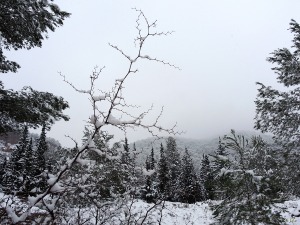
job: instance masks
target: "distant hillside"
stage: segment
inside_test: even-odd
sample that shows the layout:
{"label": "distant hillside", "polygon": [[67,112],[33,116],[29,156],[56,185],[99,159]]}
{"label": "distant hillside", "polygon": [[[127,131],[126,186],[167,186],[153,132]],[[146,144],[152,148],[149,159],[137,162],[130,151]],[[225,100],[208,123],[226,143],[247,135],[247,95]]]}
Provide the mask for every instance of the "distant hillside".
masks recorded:
{"label": "distant hillside", "polygon": [[[4,157],[9,157],[11,153],[18,143],[21,136],[20,134],[11,132],[6,135],[4,135],[0,136],[0,164],[2,159],[3,162]],[[50,137],[47,137],[46,139],[48,146],[48,152],[45,154],[48,155],[55,154],[56,149],[57,149],[61,148],[61,144],[56,140]],[[37,144],[37,140],[39,139],[39,135],[34,133],[30,133],[30,137],[32,138],[33,142],[33,146],[36,146]]]}
{"label": "distant hillside", "polygon": [[[183,153],[185,148],[187,148],[191,155],[193,159],[195,167],[198,168],[202,159],[202,154],[210,154],[214,153],[217,149],[218,145],[219,137],[208,139],[192,139],[180,137],[175,137],[177,145],[180,153]],[[153,147],[156,159],[159,159],[160,144],[162,143],[165,148],[166,144],[166,139],[169,137],[164,137],[158,140],[153,137],[145,139],[135,142],[136,148],[140,153],[138,157],[137,164],[144,164],[147,156],[150,154],[152,146]],[[272,143],[272,138],[271,136],[258,133],[254,132],[248,132],[242,131],[244,132],[235,132],[238,134],[243,134],[246,138],[250,138],[254,135],[260,135],[266,142]],[[132,148],[133,146],[133,142],[130,146]]]}

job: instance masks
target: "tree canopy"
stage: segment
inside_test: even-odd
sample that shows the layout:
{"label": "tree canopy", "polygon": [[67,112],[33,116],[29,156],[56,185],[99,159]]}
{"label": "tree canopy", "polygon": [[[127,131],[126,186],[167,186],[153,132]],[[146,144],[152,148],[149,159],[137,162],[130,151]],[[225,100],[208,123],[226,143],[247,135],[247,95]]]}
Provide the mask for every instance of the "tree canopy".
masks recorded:
{"label": "tree canopy", "polygon": [[30,87],[25,87],[20,91],[16,91],[4,89],[2,82],[0,80],[0,134],[15,131],[19,131],[25,124],[29,127],[34,128],[44,125],[48,126],[52,124],[56,121],[60,119],[68,120],[70,118],[68,116],[62,113],[62,111],[69,107],[68,103],[61,97],[57,97],[51,93],[45,92],[41,92],[34,90]]}
{"label": "tree canopy", "polygon": [[256,106],[255,128],[260,130],[263,132],[270,132],[274,134],[277,140],[283,141],[291,146],[299,146],[299,139],[300,135],[299,131],[300,127],[300,116],[299,112],[300,108],[300,86],[299,88],[300,80],[300,62],[299,58],[300,54],[300,26],[296,21],[292,20],[290,23],[290,29],[294,36],[293,40],[292,51],[286,48],[282,48],[275,50],[268,59],[266,60],[278,66],[272,68],[277,75],[278,82],[283,84],[288,89],[284,91],[277,90],[269,86],[258,83],[260,86],[257,98],[255,102]]}
{"label": "tree canopy", "polygon": [[3,50],[9,50],[13,49],[16,50],[25,48],[30,49],[34,47],[42,47],[42,42],[47,36],[48,31],[55,31],[55,28],[63,25],[63,20],[71,14],[61,10],[52,0],[44,0],[1,0],[0,4],[0,73],[12,72],[16,72],[20,65],[13,61],[7,60]]}

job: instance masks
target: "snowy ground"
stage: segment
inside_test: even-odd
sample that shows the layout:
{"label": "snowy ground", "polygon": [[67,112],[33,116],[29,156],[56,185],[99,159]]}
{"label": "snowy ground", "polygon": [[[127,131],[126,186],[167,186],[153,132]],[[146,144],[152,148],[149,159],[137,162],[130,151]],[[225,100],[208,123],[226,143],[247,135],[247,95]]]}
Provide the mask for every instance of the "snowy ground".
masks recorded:
{"label": "snowy ground", "polygon": [[[209,206],[213,202],[201,202],[194,204],[174,203],[170,202],[166,202],[164,208],[162,212],[162,216],[161,225],[207,225],[212,223],[216,220],[213,219],[212,212]],[[300,200],[295,201],[288,201],[279,206],[287,207],[287,212],[282,214],[286,221],[286,225],[300,225],[300,217],[296,217],[292,215],[300,215]],[[143,209],[149,208],[150,205],[140,200],[135,203],[136,211]],[[159,220],[160,216],[159,210],[155,210],[152,214],[154,219]],[[158,222],[153,224],[159,224]]]}
{"label": "snowy ground", "polygon": [[[209,208],[209,203],[201,203],[201,202],[194,204],[175,203],[169,202],[165,202],[164,206],[162,210],[162,217],[159,209],[155,209],[151,214],[152,220],[157,223],[153,223],[158,225],[161,217],[161,224],[164,225],[206,225],[210,224],[214,221],[212,217],[212,212]],[[135,204],[136,210],[145,209],[152,205],[139,200]]]}
{"label": "snowy ground", "polygon": [[[147,213],[147,218],[144,224],[150,224],[173,225],[206,225],[211,224],[214,220],[209,206],[214,202],[201,202],[194,204],[174,203],[170,202],[166,202],[158,207],[149,210],[154,204],[148,204],[140,200],[134,200],[131,205],[130,212],[139,224],[145,217],[146,213]],[[300,200],[293,201],[288,201],[279,206],[284,206],[287,208],[287,212],[283,213],[287,225],[300,225],[300,217],[296,216],[300,214]],[[120,220],[125,219],[125,206],[121,214],[116,221],[119,221],[113,224],[119,224]],[[84,217],[89,217],[89,215],[92,211],[92,209],[87,209]],[[0,200],[6,197],[0,192]],[[93,218],[86,224],[94,224]],[[72,209],[73,212],[76,212],[76,209]],[[33,210],[36,211],[37,207]],[[2,208],[3,206],[3,200],[2,202]],[[1,223],[1,219],[0,217],[0,225]]]}

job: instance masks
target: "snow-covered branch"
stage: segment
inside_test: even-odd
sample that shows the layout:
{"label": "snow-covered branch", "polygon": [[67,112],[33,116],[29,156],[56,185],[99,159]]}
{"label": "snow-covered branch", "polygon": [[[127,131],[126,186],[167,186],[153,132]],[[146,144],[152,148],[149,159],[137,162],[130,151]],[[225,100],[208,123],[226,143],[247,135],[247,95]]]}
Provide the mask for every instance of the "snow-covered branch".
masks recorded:
{"label": "snow-covered branch", "polygon": [[[7,206],[7,213],[15,220],[12,222],[24,221],[34,207],[42,203],[53,220],[55,220],[55,209],[57,204],[60,204],[58,200],[60,196],[65,194],[73,188],[70,186],[74,179],[67,179],[70,170],[76,166],[87,167],[94,165],[96,161],[85,159],[85,154],[92,151],[98,154],[99,157],[103,157],[109,160],[119,159],[121,156],[114,154],[108,154],[105,150],[97,148],[94,143],[94,138],[102,130],[104,126],[113,126],[125,132],[127,128],[131,128],[140,127],[145,129],[152,135],[157,137],[159,132],[165,132],[173,135],[182,133],[176,130],[176,124],[171,128],[165,128],[158,123],[163,113],[163,107],[153,123],[146,124],[144,121],[146,116],[154,109],[152,105],[148,110],[135,114],[129,111],[130,107],[138,110],[139,106],[128,104],[125,100],[122,90],[128,77],[137,73],[139,70],[134,68],[139,59],[154,61],[178,69],[179,67],[154,57],[150,57],[142,52],[145,41],[152,37],[172,34],[172,32],[158,32],[153,29],[156,28],[156,22],[150,23],[141,10],[134,9],[139,13],[136,21],[138,34],[134,41],[138,43],[136,55],[131,56],[126,53],[116,45],[109,44],[111,47],[121,53],[124,57],[128,59],[128,67],[123,76],[116,79],[114,85],[110,91],[96,90],[96,82],[100,77],[101,72],[105,67],[100,68],[96,67],[90,76],[90,88],[82,90],[76,87],[61,73],[64,82],[71,86],[76,92],[88,95],[92,106],[92,113],[88,121],[92,125],[93,129],[82,146],[80,148],[74,139],[75,146],[73,155],[67,159],[65,163],[56,174],[48,174],[48,186],[46,190],[38,195],[33,197],[29,197],[28,201],[30,202],[29,207],[21,215],[17,217],[12,209]],[[151,210],[161,203],[157,203],[146,211],[146,215],[140,217],[137,223],[143,224]],[[95,213],[99,213],[100,203],[94,202],[97,209]],[[141,20],[144,20],[146,27],[142,29]],[[81,194],[85,196],[93,197],[83,191]],[[51,200],[47,199],[51,195],[57,196]],[[80,208],[77,212],[78,218],[80,215]],[[86,177],[83,180],[85,181],[90,178]]]}

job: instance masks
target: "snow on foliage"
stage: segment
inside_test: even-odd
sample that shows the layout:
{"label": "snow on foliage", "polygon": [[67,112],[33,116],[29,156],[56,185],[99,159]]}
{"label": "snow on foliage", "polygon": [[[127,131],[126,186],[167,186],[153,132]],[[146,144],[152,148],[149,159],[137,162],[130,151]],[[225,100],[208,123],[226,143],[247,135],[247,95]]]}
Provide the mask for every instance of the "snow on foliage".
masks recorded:
{"label": "snow on foliage", "polygon": [[146,170],[144,167],[142,171],[143,173],[143,175],[148,176],[150,176],[154,174],[155,172],[155,170]]}

